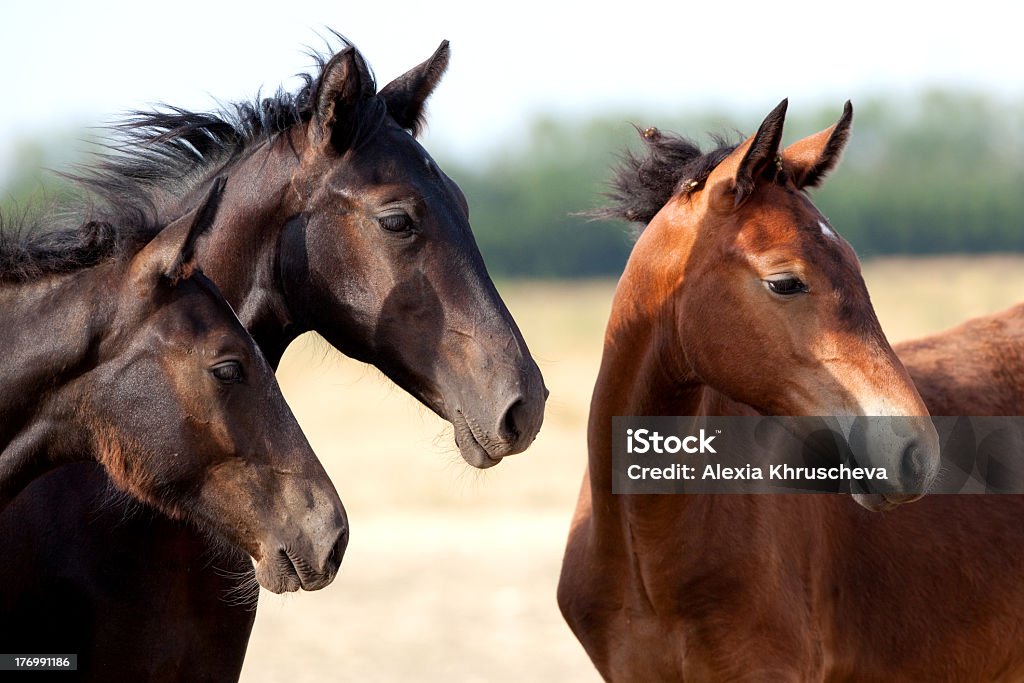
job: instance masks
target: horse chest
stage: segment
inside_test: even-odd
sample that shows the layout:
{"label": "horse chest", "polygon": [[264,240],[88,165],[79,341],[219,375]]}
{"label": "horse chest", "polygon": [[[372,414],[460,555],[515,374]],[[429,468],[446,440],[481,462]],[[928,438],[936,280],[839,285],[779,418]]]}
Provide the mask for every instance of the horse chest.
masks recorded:
{"label": "horse chest", "polygon": [[781,565],[772,558],[746,552],[738,553],[710,544],[698,554],[682,543],[662,543],[661,552],[655,553],[644,544],[647,539],[635,538],[628,545],[634,552],[604,553],[578,539],[569,549],[581,559],[575,566],[591,567],[591,571],[564,573],[560,595],[567,620],[604,677],[614,681],[680,681],[731,680],[788,680],[823,681],[826,659],[814,617],[805,609],[808,599],[806,583],[773,573]]}

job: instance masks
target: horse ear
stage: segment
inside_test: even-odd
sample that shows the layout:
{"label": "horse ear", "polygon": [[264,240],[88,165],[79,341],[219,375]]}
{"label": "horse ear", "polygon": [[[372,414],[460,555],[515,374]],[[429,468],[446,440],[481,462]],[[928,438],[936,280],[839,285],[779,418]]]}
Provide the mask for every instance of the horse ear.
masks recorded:
{"label": "horse ear", "polygon": [[449,41],[444,40],[430,58],[395,79],[379,92],[386,104],[389,113],[396,122],[415,136],[419,134],[424,124],[424,105],[437,86],[448,66],[450,56]]}
{"label": "horse ear", "polygon": [[213,183],[203,202],[198,208],[168,225],[134,257],[132,267],[133,279],[145,292],[149,292],[162,280],[167,280],[173,285],[192,276],[196,269],[195,248],[198,241],[211,227],[215,220],[226,182],[225,177],[218,177]]}
{"label": "horse ear", "polygon": [[782,154],[785,167],[791,174],[798,188],[817,186],[838,163],[850,136],[853,112],[851,102],[847,101],[844,105],[843,113],[837,123],[825,130],[789,145]]}
{"label": "horse ear", "polygon": [[756,182],[769,167],[778,162],[778,153],[789,99],[784,99],[766,117],[756,133],[733,150],[715,169],[709,178],[709,186],[713,185],[732,196],[732,208],[739,207],[754,189]]}
{"label": "horse ear", "polygon": [[198,209],[181,245],[174,259],[165,271],[164,275],[174,283],[192,276],[196,268],[195,259],[195,247],[199,238],[207,233],[215,221],[226,183],[226,178],[221,176],[215,179],[203,202]]}
{"label": "horse ear", "polygon": [[358,120],[358,110],[363,101],[375,95],[374,79],[363,57],[353,46],[334,55],[324,66],[317,82],[315,96],[314,118],[310,125],[310,134],[313,140],[322,147],[330,145],[337,151],[344,151],[350,146],[354,138]]}

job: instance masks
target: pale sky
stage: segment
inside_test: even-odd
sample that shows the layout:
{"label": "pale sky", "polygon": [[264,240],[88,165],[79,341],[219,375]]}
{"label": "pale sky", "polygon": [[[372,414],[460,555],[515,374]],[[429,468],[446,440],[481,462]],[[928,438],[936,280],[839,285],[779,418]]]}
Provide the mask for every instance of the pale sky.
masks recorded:
{"label": "pale sky", "polygon": [[329,26],[351,37],[367,58],[382,84],[429,56],[444,37],[452,42],[452,64],[431,104],[426,147],[471,159],[496,145],[508,146],[536,113],[582,114],[612,111],[675,113],[716,104],[751,113],[751,125],[786,95],[792,112],[833,102],[838,112],[845,98],[915,90],[932,85],[964,86],[1015,99],[1024,95],[1024,64],[1018,20],[1010,14],[1012,4],[981,1],[954,4],[957,10],[920,10],[894,0],[850,2],[832,6],[824,2],[660,2],[574,3],[528,0],[513,3],[302,0],[283,2],[63,2],[39,0],[6,4],[0,16],[0,64],[4,94],[0,111],[0,170],[5,166],[17,138],[113,120],[120,112],[162,101],[194,109],[214,109],[216,102],[250,98],[260,88],[269,93],[311,64],[302,47],[323,45],[316,33]]}

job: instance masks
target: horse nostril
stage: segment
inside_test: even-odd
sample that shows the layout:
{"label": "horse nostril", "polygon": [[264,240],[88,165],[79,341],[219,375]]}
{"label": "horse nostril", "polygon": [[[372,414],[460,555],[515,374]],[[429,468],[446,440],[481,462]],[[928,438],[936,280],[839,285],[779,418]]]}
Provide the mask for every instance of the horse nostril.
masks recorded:
{"label": "horse nostril", "polygon": [[525,404],[521,398],[512,404],[506,412],[502,423],[503,437],[510,442],[516,442],[520,438],[521,432],[520,426],[517,423],[518,416]]}
{"label": "horse nostril", "polygon": [[346,550],[349,540],[349,530],[346,525],[340,532],[327,558],[326,567],[328,571],[336,571],[340,565]]}
{"label": "horse nostril", "polygon": [[930,460],[927,451],[916,441],[912,441],[904,451],[901,463],[901,473],[907,493],[913,493],[922,494],[931,473]]}

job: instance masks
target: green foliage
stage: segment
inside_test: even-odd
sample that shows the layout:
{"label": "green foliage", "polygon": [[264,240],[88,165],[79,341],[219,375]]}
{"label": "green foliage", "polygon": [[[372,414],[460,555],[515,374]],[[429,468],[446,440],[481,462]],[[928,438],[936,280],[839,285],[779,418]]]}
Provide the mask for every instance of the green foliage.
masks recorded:
{"label": "green foliage", "polygon": [[993,102],[983,97],[931,92],[912,100],[873,102],[855,120],[853,141],[845,162],[816,198],[820,207],[862,254],[1024,251],[1024,106]]}
{"label": "green foliage", "polygon": [[[905,253],[970,253],[1024,250],[1024,102],[998,101],[984,95],[935,91],[912,95],[856,101],[852,141],[842,164],[813,197],[820,208],[862,255]],[[735,139],[756,127],[765,112],[748,112],[730,118],[716,112],[698,112],[679,118],[628,113],[600,116],[587,121],[538,119],[521,139],[510,140],[478,165],[459,164],[441,159],[441,165],[460,185],[470,201],[472,226],[489,268],[495,276],[581,277],[618,274],[625,262],[631,246],[631,227],[621,223],[590,220],[579,214],[602,205],[602,193],[620,154],[627,147],[639,149],[639,138],[630,123],[681,133],[710,145],[707,133],[723,133]],[[54,143],[21,145],[20,173],[5,180],[0,196],[0,209],[8,216],[42,204],[63,201],[72,191],[57,175],[41,173],[40,166],[62,169],[69,164],[67,138]],[[841,102],[803,115],[795,105],[787,123],[787,142],[830,126],[840,114]]]}
{"label": "green foliage", "polygon": [[499,276],[587,276],[607,274],[620,269],[631,246],[628,226],[590,221],[579,213],[598,206],[600,189],[613,156],[611,150],[621,146],[633,130],[622,124],[615,126],[601,120],[580,126],[545,120],[537,121],[522,145],[510,144],[507,150],[494,158],[483,169],[475,170],[442,163],[448,174],[458,182],[470,202],[472,224],[480,247],[493,274]]}
{"label": "green foliage", "polygon": [[19,224],[22,218],[32,219],[59,209],[70,201],[81,198],[81,194],[73,184],[52,170],[65,170],[82,156],[83,141],[64,134],[45,140],[22,140],[15,149],[10,169],[2,169],[7,171],[0,189],[0,216],[4,217],[4,225]]}
{"label": "green foliage", "polygon": [[[908,253],[964,253],[1024,251],[1024,103],[998,102],[980,95],[934,91],[911,97],[890,97],[855,103],[854,133],[843,164],[813,197],[822,211],[862,255]],[[738,141],[738,131],[753,132],[765,112],[754,112],[732,119],[710,111],[683,118],[624,115],[603,116],[585,123],[547,120],[537,122],[525,140],[507,144],[509,151],[479,169],[446,166],[470,198],[473,228],[490,269],[500,276],[584,276],[619,273],[630,249],[630,229],[622,223],[589,222],[573,213],[600,206],[602,191],[623,148],[639,148],[638,137],[628,122],[680,133],[711,145],[706,133],[720,133]],[[841,110],[841,102],[808,115],[791,114],[787,122],[787,143],[834,124]]]}

